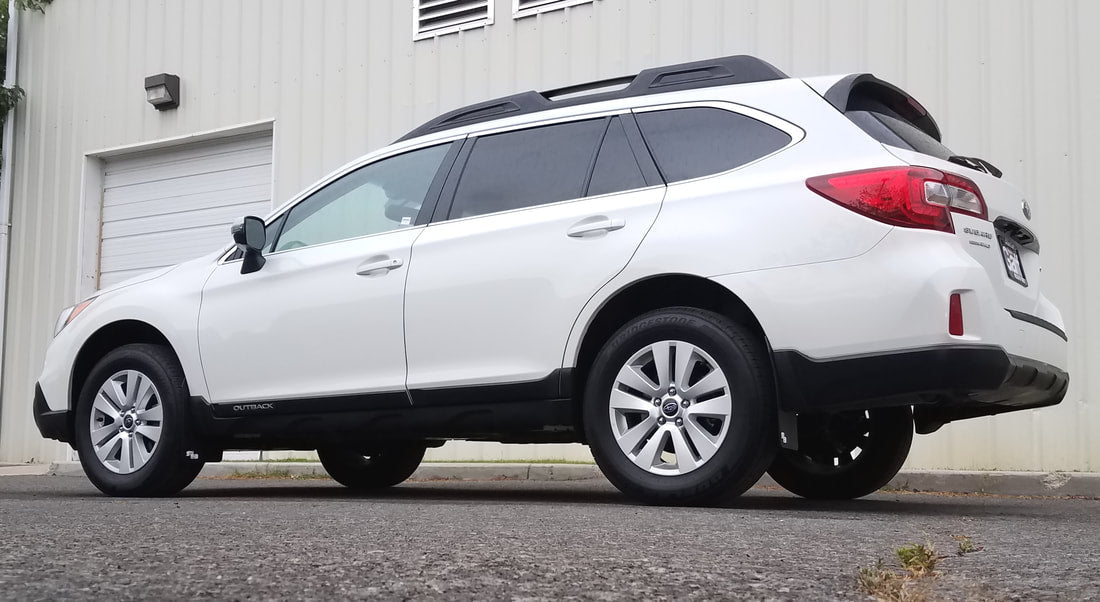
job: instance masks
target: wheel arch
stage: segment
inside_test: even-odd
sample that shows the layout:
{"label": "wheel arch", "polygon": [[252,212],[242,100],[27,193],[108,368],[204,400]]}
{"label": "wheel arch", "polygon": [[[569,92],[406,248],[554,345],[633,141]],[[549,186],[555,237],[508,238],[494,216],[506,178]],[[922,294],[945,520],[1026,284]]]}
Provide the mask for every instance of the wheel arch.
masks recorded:
{"label": "wheel arch", "polygon": [[102,326],[86,339],[77,354],[72,369],[69,386],[68,409],[74,409],[85,381],[98,361],[111,351],[128,344],[145,343],[161,345],[169,349],[179,362],[178,354],[169,340],[160,330],[148,323],[140,320],[127,319],[113,322]]}
{"label": "wheel arch", "polygon": [[587,322],[573,359],[573,394],[579,421],[581,396],[589,369],[599,351],[607,340],[620,328],[632,319],[646,312],[666,307],[684,306],[713,311],[729,318],[749,328],[767,344],[766,333],[754,313],[739,296],[720,284],[702,276],[687,274],[662,274],[635,281],[621,288],[606,299]]}

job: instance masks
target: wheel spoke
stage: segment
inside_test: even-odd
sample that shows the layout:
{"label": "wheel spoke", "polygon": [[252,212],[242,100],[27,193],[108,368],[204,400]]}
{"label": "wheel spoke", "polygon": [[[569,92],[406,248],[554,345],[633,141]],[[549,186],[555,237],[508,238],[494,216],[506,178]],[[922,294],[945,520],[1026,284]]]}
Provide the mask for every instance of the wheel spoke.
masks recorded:
{"label": "wheel spoke", "polygon": [[690,418],[685,421],[685,433],[699,453],[701,461],[705,462],[717,452],[718,446],[718,437],[710,434],[706,430],[696,423],[694,419]]}
{"label": "wheel spoke", "polygon": [[138,389],[135,398],[135,408],[139,413],[146,408],[150,400],[154,398],[155,390],[150,379],[145,378],[139,375],[138,382]]}
{"label": "wheel spoke", "polygon": [[676,463],[677,469],[683,472],[697,468],[700,464],[695,457],[693,453],[682,429],[676,428],[669,430],[672,440],[676,458]]}
{"label": "wheel spoke", "polygon": [[635,453],[642,441],[653,432],[658,423],[655,417],[647,417],[646,419],[627,430],[617,437],[617,442],[620,447],[626,454],[630,455]]}
{"label": "wheel spoke", "polygon": [[128,371],[126,374],[126,410],[135,407],[141,377],[140,373],[133,371]]}
{"label": "wheel spoke", "polygon": [[689,379],[696,363],[698,362],[694,346],[679,341],[676,346],[676,356],[675,360],[674,381],[681,390],[689,387]]}
{"label": "wheel spoke", "polygon": [[612,391],[610,399],[610,408],[623,412],[652,413],[654,406],[649,400],[640,398],[636,396],[618,389]]}
{"label": "wheel spoke", "polygon": [[90,436],[93,446],[99,446],[111,436],[118,433],[119,429],[117,423],[111,423],[97,429],[92,430]]}
{"label": "wheel spoke", "polygon": [[628,364],[621,369],[617,377],[617,382],[630,388],[649,395],[656,395],[661,389],[641,372],[638,367]]}
{"label": "wheel spoke", "polygon": [[116,433],[114,437],[110,438],[107,442],[99,446],[95,446],[95,450],[97,457],[103,462],[107,464],[109,457],[113,456],[118,444],[123,438],[120,433]]}
{"label": "wheel spoke", "polygon": [[154,407],[143,410],[138,410],[137,415],[138,419],[147,422],[153,421],[156,422],[161,422],[163,413],[162,406],[158,404]]}
{"label": "wheel spoke", "polygon": [[158,442],[161,435],[161,428],[157,426],[152,426],[143,424],[135,428],[136,432],[148,439],[154,444]]}
{"label": "wheel spoke", "polygon": [[727,385],[725,378],[721,371],[715,367],[696,383],[680,394],[686,398],[695,398],[724,389]]}
{"label": "wheel spoke", "polygon": [[728,418],[732,412],[732,403],[729,395],[723,395],[692,405],[686,409],[685,414],[691,417],[705,417]]}
{"label": "wheel spoke", "polygon": [[667,390],[672,381],[671,376],[670,353],[671,343],[667,341],[654,343],[651,347],[655,370],[657,374],[659,390],[663,391]]}
{"label": "wheel spoke", "polygon": [[121,443],[121,450],[119,464],[121,470],[125,472],[131,472],[133,469],[133,465],[132,448],[134,439],[132,435],[120,437]]}
{"label": "wheel spoke", "polygon": [[93,403],[93,408],[105,415],[110,417],[113,421],[117,422],[121,420],[121,414],[111,402],[108,398],[104,391],[100,391]]}
{"label": "wheel spoke", "polygon": [[103,385],[100,390],[100,394],[115,408],[120,411],[125,410],[126,408],[125,394],[121,387],[121,383],[113,378]]}
{"label": "wheel spoke", "polygon": [[[139,469],[147,463],[153,452],[147,450],[144,442],[139,437],[135,436],[133,439],[133,443],[136,453],[134,469]],[[156,439],[151,439],[155,447]],[[141,431],[139,428],[138,430],[139,434]]]}
{"label": "wheel spoke", "polygon": [[644,469],[648,470],[659,464],[660,455],[664,448],[668,435],[668,430],[662,426],[657,431],[633,459],[636,464]]}

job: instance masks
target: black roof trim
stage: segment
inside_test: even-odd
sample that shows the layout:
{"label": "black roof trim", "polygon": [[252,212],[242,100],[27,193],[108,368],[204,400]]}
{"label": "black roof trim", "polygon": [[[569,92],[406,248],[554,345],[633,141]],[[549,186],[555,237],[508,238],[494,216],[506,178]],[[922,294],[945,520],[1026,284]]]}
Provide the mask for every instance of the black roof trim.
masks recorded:
{"label": "black roof trim", "polygon": [[[788,76],[762,59],[746,55],[731,56],[647,69],[635,75],[570,86],[543,93],[530,91],[471,105],[440,115],[403,136],[399,141],[486,121],[543,111],[556,108],[580,105],[615,99],[710,87],[783,79]],[[624,89],[556,100],[552,98],[623,84]]]}

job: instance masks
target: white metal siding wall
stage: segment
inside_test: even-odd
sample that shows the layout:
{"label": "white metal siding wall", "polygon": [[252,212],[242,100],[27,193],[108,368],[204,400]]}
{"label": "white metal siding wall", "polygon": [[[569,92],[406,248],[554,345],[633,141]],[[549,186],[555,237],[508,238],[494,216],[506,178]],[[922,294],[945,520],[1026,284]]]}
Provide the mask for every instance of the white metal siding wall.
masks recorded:
{"label": "white metal siding wall", "polygon": [[[33,386],[57,309],[74,301],[81,155],[89,150],[164,138],[266,118],[275,118],[275,195],[277,203],[346,160],[389,142],[417,124],[455,106],[527,89],[544,89],[635,72],[644,67],[733,53],[755,53],[795,76],[870,71],[912,92],[934,113],[953,149],[992,160],[1028,192],[1042,239],[1048,292],[1064,311],[1069,325],[1073,385],[1060,407],[950,425],[934,437],[920,437],[911,465],[930,467],[1100,470],[1100,394],[1089,375],[1100,371],[1100,323],[1086,308],[1100,306],[1100,247],[1089,243],[1087,229],[1100,221],[1100,204],[1091,201],[1085,175],[1100,161],[1100,84],[1093,65],[1100,54],[1100,2],[1089,0],[605,0],[513,21],[509,2],[495,2],[495,25],[413,43],[412,1],[302,0],[56,0],[43,14],[21,13],[19,82],[28,92],[17,112],[11,268],[3,374],[0,460],[58,457],[60,447],[40,441],[28,414]],[[177,111],[158,113],[143,101],[142,77],[164,71],[181,75],[183,102]]]}

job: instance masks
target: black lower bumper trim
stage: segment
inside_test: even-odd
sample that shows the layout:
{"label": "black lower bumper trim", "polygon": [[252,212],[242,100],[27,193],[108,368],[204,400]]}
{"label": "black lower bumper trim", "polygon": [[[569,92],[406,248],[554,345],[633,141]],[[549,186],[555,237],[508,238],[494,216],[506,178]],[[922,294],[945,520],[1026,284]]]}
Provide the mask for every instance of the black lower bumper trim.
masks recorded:
{"label": "black lower bumper trim", "polygon": [[795,351],[778,351],[774,353],[781,408],[793,412],[828,412],[898,405],[915,405],[919,430],[953,420],[1058,404],[1064,397],[1068,386],[1068,373],[1044,363],[1008,355],[1000,346],[963,346],[940,346],[881,354],[862,355],[830,360],[815,360]]}
{"label": "black lower bumper trim", "polygon": [[73,443],[73,427],[72,412],[67,410],[54,411],[50,410],[40,386],[36,382],[33,406],[33,411],[35,423],[43,437],[69,443]]}

